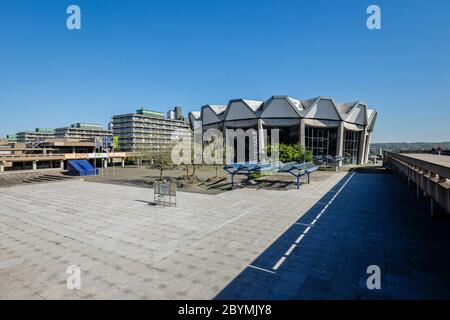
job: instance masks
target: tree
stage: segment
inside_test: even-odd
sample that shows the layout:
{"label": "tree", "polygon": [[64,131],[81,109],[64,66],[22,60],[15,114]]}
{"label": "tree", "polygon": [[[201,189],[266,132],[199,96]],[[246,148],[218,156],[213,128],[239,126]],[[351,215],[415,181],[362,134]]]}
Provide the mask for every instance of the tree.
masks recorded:
{"label": "tree", "polygon": [[225,154],[227,146],[226,143],[222,143],[222,148],[220,149],[215,148],[211,150],[211,158],[215,160],[213,165],[215,169],[215,178],[218,178],[218,171],[220,166],[221,168],[226,161],[226,154]]}
{"label": "tree", "polygon": [[159,171],[159,180],[162,180],[163,174],[164,171],[172,167],[173,165],[171,154],[171,147],[166,147],[144,152],[142,156],[143,160],[148,161],[146,162],[151,162],[151,166],[148,168],[157,168]]}
{"label": "tree", "polygon": [[[201,143],[193,142],[191,146],[191,158],[192,160],[190,164],[189,163],[186,170],[188,170],[189,165],[192,169],[192,173],[191,176],[187,175],[188,179],[190,177],[194,182],[196,179],[196,169],[202,166],[203,162],[202,160],[203,146]],[[198,153],[197,157],[196,153]]]}
{"label": "tree", "polygon": [[[190,179],[194,183],[196,179],[196,169],[202,166],[202,157],[203,147],[201,143],[196,142],[191,139],[186,139],[175,144],[171,150],[171,155],[173,159],[174,164],[183,166],[186,172],[185,179]],[[190,168],[192,168],[192,172],[188,173]]]}

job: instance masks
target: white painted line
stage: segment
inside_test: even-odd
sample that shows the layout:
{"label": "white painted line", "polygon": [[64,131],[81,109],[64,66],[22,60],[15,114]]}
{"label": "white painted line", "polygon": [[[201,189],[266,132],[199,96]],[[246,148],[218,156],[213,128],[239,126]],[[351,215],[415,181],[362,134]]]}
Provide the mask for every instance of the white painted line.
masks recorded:
{"label": "white painted line", "polygon": [[[325,206],[322,210],[311,223],[311,225],[309,225],[301,223],[296,223],[294,224],[302,225],[306,225],[308,226],[304,231],[297,239],[294,244],[290,246],[290,248],[286,251],[284,256],[279,259],[277,263],[273,266],[272,270],[277,270],[284,262],[286,260],[287,256],[289,256],[296,247],[296,244],[300,243],[300,242],[311,229],[311,228],[317,221],[320,217],[326,210],[333,201],[337,196],[343,189],[354,175],[356,173],[352,173],[352,174],[336,193],[329,202]],[[249,265],[250,267],[264,271],[272,273],[275,273],[262,268],[257,267]]]}
{"label": "white painted line", "polygon": [[286,259],[286,258],[284,255],[281,259],[280,257],[280,260],[274,265],[273,270],[277,270],[284,262]]}
{"label": "white painted line", "polygon": [[251,265],[249,265],[249,267],[259,270],[273,274],[275,274],[275,272],[262,268]]}
{"label": "white painted line", "polygon": [[300,225],[310,227],[317,227],[310,224],[299,223],[295,223],[296,225]]}
{"label": "white painted line", "polygon": [[300,242],[304,237],[306,235],[302,234],[301,234],[297,240],[295,242],[296,244],[300,243]]}
{"label": "white painted line", "polygon": [[291,246],[291,247],[286,251],[285,256],[289,256],[295,248],[297,246],[294,244],[292,245]]}

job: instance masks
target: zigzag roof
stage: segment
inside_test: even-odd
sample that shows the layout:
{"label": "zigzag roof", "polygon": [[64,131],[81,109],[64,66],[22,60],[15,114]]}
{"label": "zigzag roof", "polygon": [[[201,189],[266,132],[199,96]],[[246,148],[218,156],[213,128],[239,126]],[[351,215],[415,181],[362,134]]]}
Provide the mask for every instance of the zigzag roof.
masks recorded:
{"label": "zigzag roof", "polygon": [[[373,128],[376,117],[376,110],[368,108],[365,103],[358,101],[342,103],[337,104],[331,97],[321,96],[313,98],[301,100],[285,95],[273,96],[265,101],[252,100],[248,99],[231,99],[227,105],[206,105],[202,107],[201,116],[202,120],[205,108],[209,108],[217,118],[217,121],[226,121],[231,107],[235,108],[234,104],[242,103],[250,113],[244,111],[243,115],[247,118],[257,118],[264,117],[266,110],[278,99],[282,99],[286,101],[298,115],[299,118],[303,117],[314,118],[314,116],[320,117],[324,115],[336,120],[341,120],[352,123],[363,125],[371,125]],[[323,112],[323,110],[335,110],[336,116],[333,111]],[[232,118],[236,116],[236,110],[234,109]],[[321,103],[321,101],[328,101],[332,104],[326,103]],[[325,105],[327,109],[321,109]],[[290,113],[290,118],[294,115]]]}

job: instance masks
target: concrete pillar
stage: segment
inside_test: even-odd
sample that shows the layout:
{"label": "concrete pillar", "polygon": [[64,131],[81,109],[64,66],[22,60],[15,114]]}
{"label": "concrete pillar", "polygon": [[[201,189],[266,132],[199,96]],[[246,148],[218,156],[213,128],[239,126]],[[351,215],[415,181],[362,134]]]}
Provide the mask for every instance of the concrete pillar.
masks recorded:
{"label": "concrete pillar", "polygon": [[345,133],[344,123],[345,122],[341,121],[338,128],[337,139],[337,145],[336,156],[340,156],[341,157],[343,156],[344,138],[344,131]]}
{"label": "concrete pillar", "polygon": [[359,150],[358,161],[357,163],[360,164],[364,164],[364,155],[366,140],[366,129],[365,127],[363,131],[361,131]]}
{"label": "concrete pillar", "polygon": [[305,136],[305,122],[304,118],[301,118],[299,124],[299,131],[300,129],[299,136],[299,141],[301,146],[306,147]]}
{"label": "concrete pillar", "polygon": [[4,170],[6,163],[7,162],[1,161],[0,161],[0,172],[4,172],[5,168]]}
{"label": "concrete pillar", "polygon": [[369,158],[370,149],[371,139],[372,133],[371,132],[367,132],[367,137],[365,149],[365,153],[364,162],[367,163]]}
{"label": "concrete pillar", "polygon": [[450,190],[447,190],[447,195],[446,193],[447,197],[447,209],[446,207],[447,212],[449,212],[450,214]]}
{"label": "concrete pillar", "polygon": [[60,160],[60,169],[63,170],[64,170],[64,160]]}
{"label": "concrete pillar", "polygon": [[258,157],[259,161],[264,161],[266,158],[266,148],[265,144],[266,140],[266,137],[264,133],[263,125],[263,121],[262,119],[258,119]]}
{"label": "concrete pillar", "polygon": [[430,197],[430,211],[432,218],[434,215],[434,201],[432,197]]}
{"label": "concrete pillar", "polygon": [[225,123],[224,122],[223,129],[223,137],[225,145],[225,164],[232,163],[235,161],[234,156],[234,141],[228,135],[227,131],[227,127]]}
{"label": "concrete pillar", "polygon": [[33,170],[37,170],[37,161],[33,161],[32,166]]}

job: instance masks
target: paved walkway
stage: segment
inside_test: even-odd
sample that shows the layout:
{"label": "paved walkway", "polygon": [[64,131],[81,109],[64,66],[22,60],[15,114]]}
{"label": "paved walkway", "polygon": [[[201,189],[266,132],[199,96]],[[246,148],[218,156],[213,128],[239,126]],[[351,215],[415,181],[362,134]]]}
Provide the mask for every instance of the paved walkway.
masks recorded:
{"label": "paved walkway", "polygon": [[[163,208],[150,205],[148,201],[153,200],[152,189],[75,181],[34,185],[23,185],[1,189],[0,197],[0,299],[212,299],[231,281],[236,277],[344,176],[344,174],[315,172],[310,185],[302,185],[301,190],[280,191],[241,189],[214,195],[187,193],[179,192],[177,208]],[[66,268],[74,264],[81,268],[81,290],[68,290],[66,286]]]}
{"label": "paved walkway", "polygon": [[[222,299],[364,299],[381,298],[385,299],[450,298],[450,224],[448,218],[430,218],[428,201],[415,199],[415,191],[409,190],[395,175],[370,173],[350,173],[303,216],[275,242],[256,259],[215,298]],[[369,265],[378,265],[381,270],[381,290],[368,290],[366,283],[368,276],[366,270]]]}

